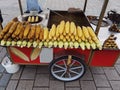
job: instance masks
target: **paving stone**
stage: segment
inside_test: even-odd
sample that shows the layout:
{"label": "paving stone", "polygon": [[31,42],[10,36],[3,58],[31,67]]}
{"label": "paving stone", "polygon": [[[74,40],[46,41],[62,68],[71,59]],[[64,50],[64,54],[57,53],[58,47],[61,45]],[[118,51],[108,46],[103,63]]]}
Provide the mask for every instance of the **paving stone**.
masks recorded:
{"label": "paving stone", "polygon": [[49,86],[49,74],[37,74],[35,80],[34,86],[38,86],[47,87]]}
{"label": "paving stone", "polygon": [[16,90],[17,85],[18,81],[19,80],[10,80],[7,86],[6,90]]}
{"label": "paving stone", "polygon": [[3,48],[0,53],[0,57],[3,58],[4,58],[4,57],[7,53],[6,48]]}
{"label": "paving stone", "polygon": [[119,57],[116,63],[116,64],[120,64],[120,57]]}
{"label": "paving stone", "polygon": [[0,90],[6,90],[5,87],[0,87]]}
{"label": "paving stone", "polygon": [[0,51],[4,48],[0,46]]}
{"label": "paving stone", "polygon": [[0,86],[7,86],[8,83],[11,76],[11,74],[3,74],[3,75],[0,80]]}
{"label": "paving stone", "polygon": [[47,88],[33,88],[33,90],[50,90]]}
{"label": "paving stone", "polygon": [[25,68],[32,68],[37,69],[37,65],[25,65]]}
{"label": "paving stone", "polygon": [[18,72],[13,74],[11,78],[12,79],[19,79],[21,75],[23,68],[23,66],[21,66],[19,71]]}
{"label": "paving stone", "polygon": [[86,72],[83,76],[83,77],[79,79],[81,80],[93,80],[92,74],[91,73],[89,69],[89,67]]}
{"label": "paving stone", "polygon": [[24,68],[22,75],[21,74],[21,79],[34,79],[35,78],[36,70],[37,69],[29,68]]}
{"label": "paving stone", "polygon": [[32,80],[20,80],[20,81],[16,90],[32,90],[33,84],[34,81]]}
{"label": "paving stone", "polygon": [[5,68],[0,64],[0,73],[4,72]]}
{"label": "paving stone", "polygon": [[77,81],[67,82],[66,81],[65,86],[68,87],[80,87],[80,83],[79,80],[75,80]]}
{"label": "paving stone", "polygon": [[97,88],[97,90],[113,90],[110,88]]}
{"label": "paving stone", "polygon": [[50,80],[50,83],[49,90],[64,90],[64,82],[52,80]]}
{"label": "paving stone", "polygon": [[104,71],[102,67],[91,67],[91,70],[93,74],[104,74]]}
{"label": "paving stone", "polygon": [[82,90],[79,88],[66,88],[66,90]]}
{"label": "paving stone", "polygon": [[113,89],[114,90],[120,90],[120,81],[110,81],[111,85]]}
{"label": "paving stone", "polygon": [[95,85],[93,81],[80,81],[82,90],[96,90],[96,89]]}
{"label": "paving stone", "polygon": [[37,71],[37,73],[43,73],[48,74],[49,72],[48,66],[38,66]]}
{"label": "paving stone", "polygon": [[117,71],[119,74],[120,76],[120,65],[115,65],[115,67]]}
{"label": "paving stone", "polygon": [[109,83],[105,75],[93,75],[95,83],[97,87],[110,87]]}
{"label": "paving stone", "polygon": [[120,77],[116,71],[114,67],[106,67],[108,68],[104,68],[105,73],[108,79],[111,80],[120,80]]}

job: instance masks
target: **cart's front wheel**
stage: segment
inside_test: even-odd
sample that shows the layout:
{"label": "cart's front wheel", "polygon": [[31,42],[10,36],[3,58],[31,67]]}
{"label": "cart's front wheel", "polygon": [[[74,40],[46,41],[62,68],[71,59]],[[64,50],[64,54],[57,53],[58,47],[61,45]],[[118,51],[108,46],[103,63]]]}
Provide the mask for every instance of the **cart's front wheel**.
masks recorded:
{"label": "cart's front wheel", "polygon": [[55,78],[62,81],[72,81],[78,79],[84,75],[86,70],[85,64],[84,61],[77,57],[73,56],[72,56],[71,60],[68,60],[68,56],[65,56],[58,58],[55,60],[54,60],[50,63],[50,67],[49,67],[51,75]]}

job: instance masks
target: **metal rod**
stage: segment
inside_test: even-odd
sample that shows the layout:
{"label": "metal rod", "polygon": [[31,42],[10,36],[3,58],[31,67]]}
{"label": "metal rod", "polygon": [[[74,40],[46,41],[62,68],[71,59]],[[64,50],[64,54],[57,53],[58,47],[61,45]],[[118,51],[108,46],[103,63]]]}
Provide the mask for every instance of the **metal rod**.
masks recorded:
{"label": "metal rod", "polygon": [[23,15],[23,11],[22,7],[21,0],[18,0],[20,10],[21,14],[22,15]]}
{"label": "metal rod", "polygon": [[85,0],[83,12],[85,13],[86,8],[87,4],[87,0]]}
{"label": "metal rod", "polygon": [[98,35],[102,21],[106,10],[107,6],[109,0],[104,0],[104,4],[103,4],[102,8],[99,19],[95,32],[96,35]]}

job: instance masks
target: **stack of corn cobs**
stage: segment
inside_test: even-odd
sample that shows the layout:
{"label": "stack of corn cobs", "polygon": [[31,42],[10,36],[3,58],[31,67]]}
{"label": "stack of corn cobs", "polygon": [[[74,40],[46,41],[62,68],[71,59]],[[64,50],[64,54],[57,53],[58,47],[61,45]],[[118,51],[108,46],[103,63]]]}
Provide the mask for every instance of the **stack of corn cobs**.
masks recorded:
{"label": "stack of corn cobs", "polygon": [[81,48],[82,50],[89,49],[94,49],[99,48],[97,49],[102,49],[100,42],[96,36],[94,32],[91,27],[87,26],[88,27],[82,26],[83,27],[77,26],[76,26],[74,22],[70,22],[68,21],[66,22],[63,20],[56,26],[54,23],[49,30],[47,27],[43,27],[40,25],[32,25],[28,23],[24,23],[12,21],[8,23],[5,27],[0,33],[0,45],[5,46],[10,46],[27,47],[33,47],[37,48],[46,47],[50,48],[53,47],[66,48],[64,49],[71,48]]}

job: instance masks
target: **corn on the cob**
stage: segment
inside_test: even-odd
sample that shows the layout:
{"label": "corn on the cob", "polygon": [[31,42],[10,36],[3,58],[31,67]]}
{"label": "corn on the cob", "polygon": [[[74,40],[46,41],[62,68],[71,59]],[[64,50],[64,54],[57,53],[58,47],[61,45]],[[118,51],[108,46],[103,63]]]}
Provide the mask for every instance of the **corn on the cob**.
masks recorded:
{"label": "corn on the cob", "polygon": [[87,29],[89,33],[93,38],[96,37],[96,36],[92,28],[91,27],[87,27]]}
{"label": "corn on the cob", "polygon": [[49,33],[48,28],[44,28],[44,36],[43,34],[44,40],[48,39],[48,37]]}
{"label": "corn on the cob", "polygon": [[58,47],[61,48],[63,48],[64,43],[61,41],[58,42]]}
{"label": "corn on the cob", "polygon": [[32,20],[31,16],[29,16],[27,21],[30,22],[31,22],[31,18]]}
{"label": "corn on the cob", "polygon": [[51,30],[51,35],[53,38],[56,34],[56,26],[57,25],[53,24],[51,29],[52,31]]}
{"label": "corn on the cob", "polygon": [[29,24],[27,24],[24,31],[23,36],[23,38],[26,38],[30,31],[31,25]]}
{"label": "corn on the cob", "polygon": [[32,15],[31,22],[35,22],[35,17],[33,16]]}
{"label": "corn on the cob", "polygon": [[38,22],[39,18],[40,17],[36,16],[35,21],[36,22]]}
{"label": "corn on the cob", "polygon": [[48,47],[48,42],[44,41],[46,42],[43,43],[45,47]]}
{"label": "corn on the cob", "polygon": [[70,24],[70,33],[73,34],[74,34],[75,30],[75,24],[76,23],[72,22]]}
{"label": "corn on the cob", "polygon": [[41,26],[39,25],[36,26],[35,38],[38,39],[41,31]]}
{"label": "corn on the cob", "polygon": [[41,27],[41,31],[39,36],[39,40],[43,41],[43,40],[44,36],[43,38],[44,31]]}
{"label": "corn on the cob", "polygon": [[92,49],[96,49],[96,44],[94,42],[90,44],[92,48]]}
{"label": "corn on the cob", "polygon": [[15,31],[18,24],[18,22],[14,22],[12,26],[10,28],[8,32],[10,34],[11,34]]}
{"label": "corn on the cob", "polygon": [[48,48],[51,48],[53,46],[53,42],[51,41],[49,41],[48,44]]}
{"label": "corn on the cob", "polygon": [[68,20],[65,25],[65,32],[68,34],[70,31],[70,22]]}
{"label": "corn on the cob", "polygon": [[57,41],[53,41],[55,42],[53,43],[54,47],[57,47],[58,43]]}
{"label": "corn on the cob", "polygon": [[81,27],[79,26],[77,26],[77,35],[81,38],[83,33]]}
{"label": "corn on the cob", "polygon": [[73,48],[74,44],[73,42],[69,42],[69,47],[72,48]]}
{"label": "corn on the cob", "polygon": [[41,48],[43,46],[43,42],[39,42],[39,43],[38,47]]}
{"label": "corn on the cob", "polygon": [[9,22],[5,27],[4,29],[3,27],[2,33],[4,33],[4,35],[7,31],[8,33],[8,31],[12,25],[13,24],[13,20],[12,22]]}
{"label": "corn on the cob", "polygon": [[86,27],[84,26],[83,25],[82,30],[84,35],[87,39],[90,38],[89,32],[88,31]]}
{"label": "corn on the cob", "polygon": [[68,42],[64,42],[64,48],[67,49],[69,45],[69,43]]}
{"label": "corn on the cob", "polygon": [[6,42],[5,40],[1,40],[1,41],[0,45],[3,46],[7,43]]}
{"label": "corn on the cob", "polygon": [[85,44],[86,43],[82,42],[80,44],[81,49],[84,50],[85,50]]}
{"label": "corn on the cob", "polygon": [[65,26],[65,21],[63,19],[60,23],[59,32],[61,35],[63,33]]}
{"label": "corn on the cob", "polygon": [[74,43],[74,48],[78,48],[79,46],[79,44],[76,40]]}
{"label": "corn on the cob", "polygon": [[85,45],[87,49],[90,49],[90,43],[88,42],[86,42]]}
{"label": "corn on the cob", "polygon": [[59,29],[60,25],[57,25],[56,31],[56,35],[54,36],[58,37],[59,35]]}

